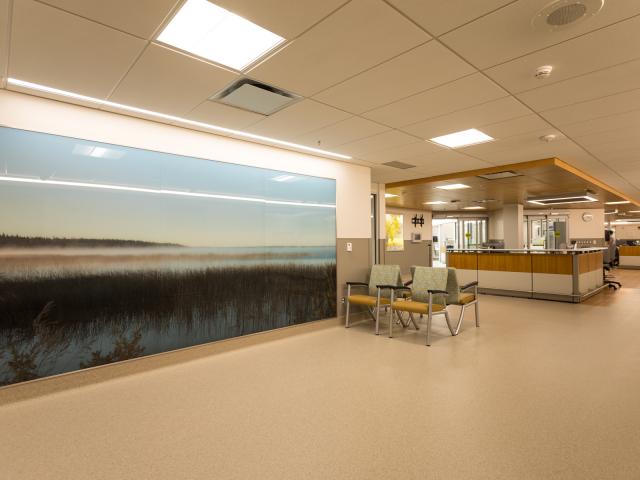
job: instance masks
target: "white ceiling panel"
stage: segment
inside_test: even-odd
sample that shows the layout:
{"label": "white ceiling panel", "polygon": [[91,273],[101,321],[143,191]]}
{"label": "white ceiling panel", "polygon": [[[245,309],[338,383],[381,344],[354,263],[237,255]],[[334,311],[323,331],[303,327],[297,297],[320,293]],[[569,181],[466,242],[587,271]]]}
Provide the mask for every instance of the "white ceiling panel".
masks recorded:
{"label": "white ceiling panel", "polygon": [[444,0],[389,0],[389,2],[428,31],[431,35],[438,36],[442,34],[514,1],[512,0]]}
{"label": "white ceiling panel", "polygon": [[9,75],[15,78],[101,98],[106,97],[135,59],[146,44],[143,40],[30,0],[14,1],[10,55]]}
{"label": "white ceiling panel", "polygon": [[304,95],[309,96],[331,86],[429,40],[429,36],[386,4],[379,0],[354,0],[349,3],[264,62],[251,70],[251,76],[285,89]]}
{"label": "white ceiling panel", "polygon": [[344,144],[340,146],[340,152],[361,158],[369,161],[367,154],[389,148],[414,143],[421,140],[402,132],[395,130],[390,130],[377,135],[367,137],[357,141]]}
{"label": "white ceiling panel", "polygon": [[369,153],[365,156],[369,160],[376,163],[383,163],[393,161],[406,161],[406,163],[414,164],[422,159],[430,158],[436,155],[451,152],[451,150],[436,145],[430,142],[422,141],[411,143],[374,152]]}
{"label": "white ceiling panel", "polygon": [[394,103],[371,111],[363,115],[368,118],[393,127],[401,127],[439,116],[503,97],[507,96],[506,92],[501,88],[481,74],[477,73],[436,88],[417,94]]}
{"label": "white ceiling panel", "polygon": [[354,113],[360,113],[395,101],[408,96],[448,82],[472,73],[475,71],[471,66],[449,51],[439,43],[431,41],[320,93],[313,97],[319,100]]}
{"label": "white ceiling panel", "polygon": [[248,130],[254,133],[277,138],[284,138],[291,139],[332,124],[336,123],[349,117],[348,113],[342,111],[308,99],[305,99],[292,105],[269,116],[263,120],[251,126]]}
{"label": "white ceiling panel", "polygon": [[148,39],[161,24],[179,0],[135,0],[135,9],[130,0],[42,0],[40,1],[67,11],[140,37]]}
{"label": "white ceiling panel", "polygon": [[485,125],[499,122],[513,118],[520,117],[531,114],[531,110],[524,106],[518,101],[512,97],[506,97],[456,112],[431,119],[404,127],[403,130],[407,132],[426,139],[472,128],[479,128]]}
{"label": "white ceiling panel", "polygon": [[184,116],[189,119],[233,129],[242,129],[259,121],[266,117],[263,115],[232,107],[211,101],[205,101]]}
{"label": "white ceiling panel", "polygon": [[622,92],[637,89],[639,84],[640,72],[640,59],[630,62],[570,79],[516,95],[534,110],[541,111],[568,105]]}
{"label": "white ceiling panel", "polygon": [[[602,141],[602,133],[613,131],[624,131],[629,135],[631,129],[635,129],[635,132],[640,132],[640,110],[635,110],[630,112],[593,119],[562,126],[563,132],[573,138],[578,139],[585,136],[591,137],[594,141]],[[635,137],[637,135],[631,134]]]}
{"label": "white ceiling panel", "polygon": [[603,117],[624,113],[634,109],[640,109],[640,89],[636,89],[592,100],[554,109],[544,111],[540,114],[552,123],[559,126],[567,124],[580,123]]}
{"label": "white ceiling panel", "polygon": [[176,115],[182,115],[190,111],[213,94],[238,78],[237,74],[158,45],[150,44],[113,93],[110,100],[151,110]]}
{"label": "white ceiling panel", "polygon": [[525,116],[491,124],[482,126],[482,131],[494,138],[498,140],[541,130],[552,130],[552,126],[535,114]]}
{"label": "white ceiling panel", "polygon": [[475,157],[492,163],[497,165],[527,161],[545,158],[555,157],[564,158],[568,152],[572,152],[581,151],[580,147],[570,140],[566,138],[561,139],[551,143],[545,143],[538,140],[538,135],[533,135],[528,138],[522,138],[517,141],[512,139],[502,141],[503,145],[494,149],[490,148],[487,149],[479,148],[487,145],[485,144],[463,150]]}
{"label": "white ceiling panel", "polygon": [[297,0],[293,1],[287,0],[215,0],[214,3],[253,22],[262,27],[287,39],[293,39],[318,22],[345,3],[348,0]]}
{"label": "white ceiling panel", "polygon": [[[563,80],[608,67],[634,59],[640,58],[640,16],[633,18],[602,29],[495,67],[485,72],[512,93],[520,92],[548,85]],[[535,78],[534,74],[537,67],[550,64],[553,68],[552,76],[543,80]]]}
{"label": "white ceiling panel", "polygon": [[[550,151],[559,146],[563,142],[568,140],[562,137],[560,133],[552,128],[529,132],[522,134],[509,137],[467,147],[458,149],[459,151],[484,159],[490,159],[492,154],[496,152],[507,151],[517,151],[523,149],[535,147],[544,147],[545,151]],[[545,142],[539,139],[541,136],[554,133],[560,136],[557,141],[551,142]]]}
{"label": "white ceiling panel", "polygon": [[531,21],[540,9],[550,2],[544,0],[520,0],[442,36],[441,40],[459,53],[478,68],[484,69],[540,49],[545,48],[614,23],[640,13],[640,3],[636,0],[621,0],[607,1],[598,15],[578,23],[574,26],[552,32],[535,30],[531,25]]}
{"label": "white ceiling panel", "polygon": [[368,120],[355,116],[315,131],[306,134],[296,138],[296,142],[314,146],[321,148],[333,147],[381,133],[390,129],[389,128]]}

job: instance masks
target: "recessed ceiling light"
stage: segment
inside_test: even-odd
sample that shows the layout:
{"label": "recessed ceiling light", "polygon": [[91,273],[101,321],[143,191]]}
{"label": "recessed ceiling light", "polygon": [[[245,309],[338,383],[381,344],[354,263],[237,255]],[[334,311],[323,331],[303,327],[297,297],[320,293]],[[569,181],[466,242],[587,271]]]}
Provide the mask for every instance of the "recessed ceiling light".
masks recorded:
{"label": "recessed ceiling light", "polygon": [[459,183],[455,183],[457,184],[452,184],[440,186],[439,186],[434,187],[440,189],[445,190],[453,190],[457,189],[472,188],[467,185]]}
{"label": "recessed ceiling light", "polygon": [[465,210],[484,210],[485,208],[486,207],[478,206],[470,206],[462,208]]}
{"label": "recessed ceiling light", "polygon": [[257,25],[206,0],[187,0],[158,37],[158,41],[240,71],[285,40],[281,37]]}
{"label": "recessed ceiling light", "polygon": [[428,201],[430,202],[425,202],[422,204],[427,205],[438,205],[445,204],[448,202],[444,201]]}
{"label": "recessed ceiling light", "polygon": [[628,201],[608,201],[610,202],[605,202],[606,205],[614,205],[625,204],[629,204],[632,202]]}
{"label": "recessed ceiling light", "polygon": [[494,140],[494,138],[476,129],[469,129],[463,131],[455,132],[447,135],[431,138],[430,141],[450,148],[455,148],[482,143]]}
{"label": "recessed ceiling light", "polygon": [[57,96],[71,98],[90,104],[99,105],[152,117],[173,123],[201,128],[219,134],[265,144],[275,145],[280,147],[348,160],[353,157],[333,152],[260,135],[201,122],[118,103],[87,96],[72,92],[13,78],[7,78],[7,84],[31,91],[41,92]]}
{"label": "recessed ceiling light", "polygon": [[385,198],[391,198],[398,197],[398,195],[389,193],[385,193]]}

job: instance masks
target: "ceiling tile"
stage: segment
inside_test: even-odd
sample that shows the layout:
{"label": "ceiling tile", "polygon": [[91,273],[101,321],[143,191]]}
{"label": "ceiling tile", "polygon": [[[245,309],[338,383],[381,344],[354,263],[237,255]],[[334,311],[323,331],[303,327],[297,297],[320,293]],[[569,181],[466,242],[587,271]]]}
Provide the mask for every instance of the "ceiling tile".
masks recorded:
{"label": "ceiling tile", "polygon": [[[528,148],[538,146],[544,146],[549,150],[556,146],[561,142],[566,140],[559,132],[552,128],[527,132],[526,133],[475,145],[458,149],[459,151],[484,159],[488,159],[492,153],[508,150],[515,151],[522,148]],[[540,136],[554,133],[560,135],[559,139],[553,142],[544,142],[540,140]]]}
{"label": "ceiling tile", "polygon": [[475,69],[438,43],[431,41],[324,91],[314,96],[318,100],[354,113],[360,113],[395,101],[408,96],[437,86],[475,72]]}
{"label": "ceiling tile", "polygon": [[42,84],[91,96],[105,98],[133,62],[145,45],[143,40],[30,0],[14,1],[9,73],[11,77]]}
{"label": "ceiling tile", "polygon": [[501,88],[481,74],[477,73],[436,88],[417,94],[394,103],[368,112],[362,115],[375,121],[395,127],[401,127],[463,109],[499,98],[507,96],[506,92]]}
{"label": "ceiling tile", "polygon": [[43,2],[89,19],[124,31],[140,37],[148,39],[161,24],[179,0],[136,0],[134,9],[131,0],[42,0]]}
{"label": "ceiling tile", "polygon": [[[630,128],[635,129],[635,132],[640,132],[640,109],[615,115],[612,115],[566,125],[562,126],[563,132],[574,138],[580,138],[585,136],[592,137],[592,140],[601,141],[603,132],[618,131],[624,130],[628,132]],[[632,130],[632,136],[638,136]]]}
{"label": "ceiling tile", "polygon": [[586,122],[594,119],[623,113],[635,109],[640,109],[640,89],[636,89],[592,100],[541,112],[541,114],[552,123],[556,125],[561,125]]}
{"label": "ceiling tile", "polygon": [[259,114],[221,104],[213,101],[205,101],[190,112],[185,115],[186,118],[197,121],[233,129],[242,129],[259,121],[265,119],[264,115]]}
{"label": "ceiling tile", "polygon": [[482,126],[482,131],[496,139],[502,139],[527,133],[542,130],[551,130],[554,128],[536,114],[532,114],[521,117],[508,120],[503,122],[499,122],[488,125]]}
{"label": "ceiling tile", "polygon": [[[640,16],[638,16],[540,51],[495,67],[485,72],[512,93],[533,89],[597,70],[605,68],[640,57]],[[535,78],[534,73],[538,66],[549,65],[553,66],[553,72],[549,78],[542,80]]]}
{"label": "ceiling tile", "polygon": [[251,71],[251,76],[285,89],[307,96],[312,95],[326,88],[387,60],[428,40],[429,36],[386,4],[379,0],[353,0]]}
{"label": "ceiling tile", "polygon": [[553,132],[553,130],[545,130],[524,135],[512,137],[504,140],[465,148],[460,150],[475,157],[498,165],[553,157],[556,156],[562,158],[563,153],[566,153],[568,149],[576,150],[580,148],[575,143],[565,137],[550,143],[546,143],[539,140],[539,136]]}
{"label": "ceiling tile", "polygon": [[346,2],[346,0],[297,0],[293,1],[287,0],[215,0],[215,4],[241,16],[270,31],[288,39],[293,39],[338,8]]}
{"label": "ceiling tile", "polygon": [[340,146],[340,151],[349,155],[360,157],[368,160],[366,154],[377,151],[398,146],[417,142],[421,140],[396,130],[390,130],[383,133],[365,138],[357,141],[344,144]]}
{"label": "ceiling tile", "polygon": [[150,44],[113,93],[110,99],[116,102],[140,107],[159,112],[177,115],[183,115],[236,79],[238,75],[208,63],[158,45]]}
{"label": "ceiling tile", "polygon": [[640,13],[640,3],[636,0],[618,0],[605,2],[603,9],[595,16],[566,29],[551,32],[534,30],[530,24],[536,13],[548,3],[540,0],[521,0],[512,3],[494,12],[457,29],[443,36],[441,40],[452,48],[477,67],[484,69],[537,50],[545,48],[630,17]]}
{"label": "ceiling tile", "polygon": [[296,142],[316,146],[320,145],[320,148],[332,147],[381,133],[389,129],[389,128],[368,120],[355,116],[296,138]]}
{"label": "ceiling tile", "polygon": [[513,1],[514,0],[486,0],[480,1],[458,0],[389,0],[389,2],[433,35],[438,36],[457,27],[473,20]]}
{"label": "ceiling tile", "polygon": [[446,152],[452,151],[429,142],[423,141],[416,142],[368,153],[363,157],[370,161],[377,163],[383,163],[391,161],[406,161],[406,163],[413,163],[417,160],[428,158]]}
{"label": "ceiling tile", "polygon": [[529,91],[516,95],[534,110],[541,111],[568,105],[622,92],[637,89],[640,76],[640,59],[605,69]]}
{"label": "ceiling tile", "polygon": [[521,103],[512,97],[505,97],[500,99],[448,114],[404,127],[403,130],[414,135],[427,139],[472,128],[479,128],[485,125],[531,114],[531,111]]}
{"label": "ceiling tile", "polygon": [[305,99],[294,104],[267,117],[263,120],[251,126],[248,130],[254,133],[271,137],[292,139],[301,135],[321,128],[328,125],[336,123],[349,117],[348,113],[342,111],[308,99]]}

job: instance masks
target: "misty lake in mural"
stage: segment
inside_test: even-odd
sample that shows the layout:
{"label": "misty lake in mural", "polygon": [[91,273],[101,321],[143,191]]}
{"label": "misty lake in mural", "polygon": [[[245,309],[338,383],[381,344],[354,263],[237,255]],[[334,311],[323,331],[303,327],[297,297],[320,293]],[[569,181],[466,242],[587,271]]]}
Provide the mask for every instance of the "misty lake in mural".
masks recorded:
{"label": "misty lake in mural", "polygon": [[0,127],[0,359],[0,386],[51,375],[334,316],[336,311],[335,180],[331,180]]}

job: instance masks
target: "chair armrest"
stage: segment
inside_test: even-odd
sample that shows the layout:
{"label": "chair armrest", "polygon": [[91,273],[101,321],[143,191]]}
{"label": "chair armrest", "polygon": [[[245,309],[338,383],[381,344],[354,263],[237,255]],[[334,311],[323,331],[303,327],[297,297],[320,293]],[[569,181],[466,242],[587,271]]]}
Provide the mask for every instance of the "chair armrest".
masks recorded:
{"label": "chair armrest", "polygon": [[412,290],[408,287],[404,286],[390,285],[382,284],[380,285],[376,285],[377,288],[382,289],[405,290]]}
{"label": "chair armrest", "polygon": [[460,291],[463,291],[471,287],[476,286],[478,285],[478,281],[473,281],[469,283],[460,287]]}
{"label": "chair armrest", "polygon": [[448,292],[444,290],[430,290],[432,289],[428,290],[428,293],[433,294],[442,294],[446,296],[448,295]]}
{"label": "chair armrest", "polygon": [[350,281],[346,282],[347,285],[356,286],[367,286],[370,284],[363,282],[348,282]]}
{"label": "chair armrest", "polygon": [[404,283],[405,288],[406,287],[407,287],[411,285],[412,285],[413,281],[414,280],[410,280]]}

